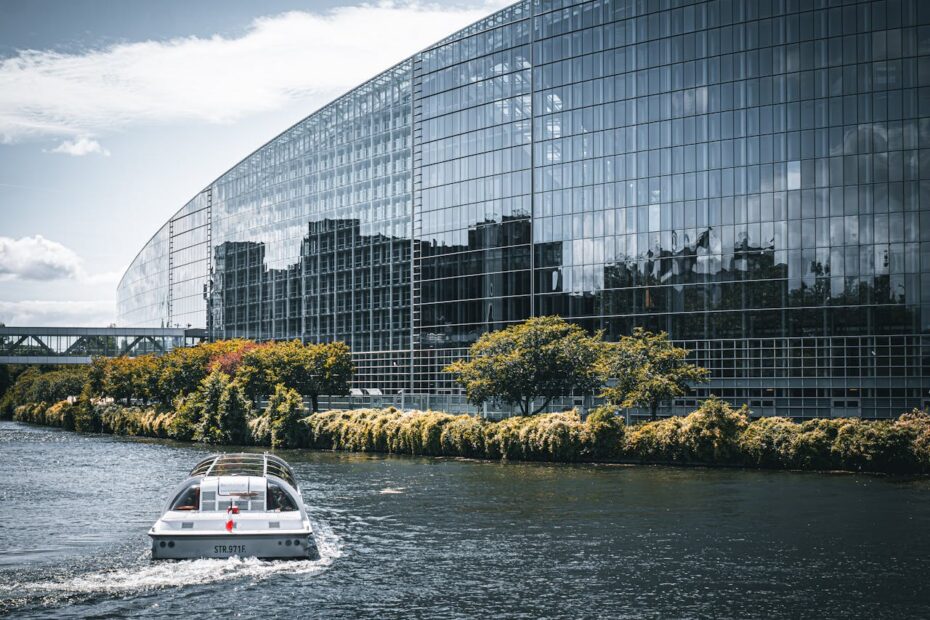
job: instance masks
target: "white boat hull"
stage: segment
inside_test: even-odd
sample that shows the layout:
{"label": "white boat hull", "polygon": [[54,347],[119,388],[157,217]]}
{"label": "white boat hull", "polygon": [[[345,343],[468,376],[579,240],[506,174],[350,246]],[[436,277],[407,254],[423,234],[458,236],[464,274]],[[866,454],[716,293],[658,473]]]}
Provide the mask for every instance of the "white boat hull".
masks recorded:
{"label": "white boat hull", "polygon": [[152,539],[152,559],[189,559],[210,558],[255,557],[261,559],[317,559],[318,551],[312,534],[274,532],[276,533],[236,534],[217,533],[189,534],[149,534]]}

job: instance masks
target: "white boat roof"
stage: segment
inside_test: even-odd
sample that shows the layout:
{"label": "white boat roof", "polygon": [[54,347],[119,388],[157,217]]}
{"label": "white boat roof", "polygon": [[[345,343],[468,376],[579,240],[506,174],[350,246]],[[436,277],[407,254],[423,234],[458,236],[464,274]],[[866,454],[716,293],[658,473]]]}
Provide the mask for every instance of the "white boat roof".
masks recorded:
{"label": "white boat roof", "polygon": [[282,458],[266,453],[222,453],[211,455],[199,462],[190,472],[189,477],[228,476],[257,476],[264,477],[269,475],[277,477],[297,489],[296,477],[292,469]]}

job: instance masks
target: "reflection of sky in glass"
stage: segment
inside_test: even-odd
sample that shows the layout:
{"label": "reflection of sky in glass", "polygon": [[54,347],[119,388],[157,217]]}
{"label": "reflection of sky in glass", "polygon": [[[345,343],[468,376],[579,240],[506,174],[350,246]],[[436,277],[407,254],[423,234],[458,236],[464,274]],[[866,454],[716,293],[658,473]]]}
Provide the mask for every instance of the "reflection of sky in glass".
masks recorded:
{"label": "reflection of sky in glass", "polygon": [[787,165],[787,188],[790,190],[796,190],[801,188],[801,172],[800,161],[789,161]]}

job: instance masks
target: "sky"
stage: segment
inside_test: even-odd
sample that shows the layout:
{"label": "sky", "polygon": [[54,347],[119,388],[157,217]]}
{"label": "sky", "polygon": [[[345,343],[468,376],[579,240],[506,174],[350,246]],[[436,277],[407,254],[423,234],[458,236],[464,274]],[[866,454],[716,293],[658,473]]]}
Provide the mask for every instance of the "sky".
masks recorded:
{"label": "sky", "polygon": [[321,0],[159,0],[0,0],[0,324],[28,326],[106,326],[116,321],[115,288],[123,272],[148,239],[182,205],[247,154],[341,94],[428,45],[510,3],[506,0],[405,1]]}

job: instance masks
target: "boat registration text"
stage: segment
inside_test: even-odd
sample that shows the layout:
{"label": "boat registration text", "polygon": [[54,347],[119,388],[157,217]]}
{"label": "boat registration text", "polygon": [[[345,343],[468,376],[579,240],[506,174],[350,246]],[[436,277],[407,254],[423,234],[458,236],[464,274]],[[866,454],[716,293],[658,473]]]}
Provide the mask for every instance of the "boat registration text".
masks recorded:
{"label": "boat registration text", "polygon": [[214,545],[214,553],[217,554],[223,553],[234,554],[240,554],[245,553],[245,545]]}

